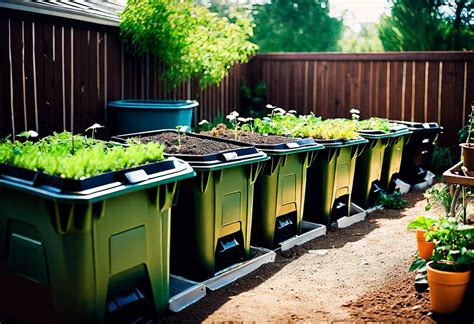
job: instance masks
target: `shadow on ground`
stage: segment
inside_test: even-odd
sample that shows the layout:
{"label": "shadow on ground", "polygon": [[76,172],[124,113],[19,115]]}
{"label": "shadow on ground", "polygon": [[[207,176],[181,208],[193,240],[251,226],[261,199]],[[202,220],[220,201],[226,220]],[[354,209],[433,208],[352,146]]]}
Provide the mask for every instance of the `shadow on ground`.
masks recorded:
{"label": "shadow on ground", "polygon": [[277,257],[274,263],[264,265],[254,272],[219,290],[213,292],[209,292],[205,298],[181,312],[177,314],[170,314],[159,321],[164,323],[173,322],[200,322],[206,320],[206,318],[217,310],[234,296],[250,290],[258,286],[279,272],[287,265],[304,255],[310,250],[325,249],[338,249],[343,247],[347,244],[361,240],[372,231],[380,227],[377,218],[388,218],[392,219],[406,217],[404,210],[413,207],[419,201],[423,199],[422,193],[419,191],[407,194],[406,198],[409,202],[405,209],[400,211],[395,211],[385,210],[379,213],[372,214],[366,221],[355,224],[347,228],[337,230],[333,232],[329,231],[326,236],[306,243],[304,245],[295,247],[288,251],[277,253]]}

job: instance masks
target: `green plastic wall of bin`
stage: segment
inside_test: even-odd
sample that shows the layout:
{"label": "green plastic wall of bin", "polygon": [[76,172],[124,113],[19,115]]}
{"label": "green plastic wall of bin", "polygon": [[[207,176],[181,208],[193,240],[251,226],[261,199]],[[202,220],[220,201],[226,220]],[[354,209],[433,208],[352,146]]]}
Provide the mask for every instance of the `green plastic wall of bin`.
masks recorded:
{"label": "green plastic wall of bin", "polygon": [[[304,220],[323,224],[331,228],[331,223],[335,222],[339,217],[349,215],[352,189],[355,169],[356,158],[362,144],[368,143],[364,138],[355,140],[339,142],[335,141],[319,141],[325,146],[325,150],[321,151],[318,155],[314,163],[308,168],[307,183],[303,217]],[[336,215],[333,211],[335,207],[336,199],[345,198],[340,209],[341,214]]]}
{"label": "green plastic wall of bin", "polygon": [[212,277],[220,270],[217,266],[216,255],[219,240],[229,236],[237,237],[247,260],[250,256],[250,247],[254,189],[254,185],[258,175],[263,167],[263,161],[267,160],[267,156],[237,163],[206,168],[196,169],[197,177],[183,182],[180,187],[179,194],[179,203],[173,207],[173,212],[171,242],[171,273],[195,280],[202,280]]}
{"label": "green plastic wall of bin", "polygon": [[278,154],[273,154],[269,151],[264,151],[272,158],[266,164],[262,173],[259,177],[256,183],[255,197],[252,230],[252,245],[270,248],[276,247],[282,240],[275,237],[275,233],[277,218],[286,215],[291,215],[296,230],[293,236],[301,233],[301,222],[303,215],[303,211],[306,188],[306,181],[307,169],[311,164],[320,150],[324,147],[320,145],[312,145],[298,151],[300,152],[289,152]]}
{"label": "green plastic wall of bin", "polygon": [[186,100],[120,100],[108,103],[107,112],[107,122],[110,126],[113,134],[122,134],[140,132],[161,129],[174,129],[178,126],[191,126],[193,111],[199,105],[197,101]]}
{"label": "green plastic wall of bin", "polygon": [[395,184],[394,182],[400,172],[401,165],[404,148],[405,144],[411,135],[407,134],[398,137],[392,138],[390,142],[385,151],[383,163],[382,172],[381,185],[384,190],[388,192],[392,192],[395,188]]}
{"label": "green plastic wall of bin", "polygon": [[363,209],[371,208],[375,202],[371,195],[373,190],[374,190],[373,185],[376,181],[380,181],[382,173],[382,168],[385,150],[389,142],[389,137],[382,135],[376,138],[370,138],[364,137],[369,140],[369,142],[362,151],[356,161],[356,164],[354,182],[352,194],[352,201]]}
{"label": "green plastic wall of bin", "polygon": [[106,315],[108,297],[141,281],[149,282],[156,312],[163,314],[168,310],[169,288],[169,252],[170,212],[177,181],[195,175],[188,165],[186,170],[161,182],[152,180],[137,184],[106,190],[104,194],[85,196],[50,193],[43,190],[0,180],[0,262],[5,263],[8,271],[16,273],[50,289],[54,311],[60,320],[74,320],[103,322]]}

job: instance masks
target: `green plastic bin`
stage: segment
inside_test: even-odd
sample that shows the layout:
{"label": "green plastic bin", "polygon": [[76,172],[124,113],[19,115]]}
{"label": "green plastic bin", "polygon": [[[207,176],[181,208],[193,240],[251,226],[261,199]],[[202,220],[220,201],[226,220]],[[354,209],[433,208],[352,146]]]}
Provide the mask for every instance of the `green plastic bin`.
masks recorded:
{"label": "green plastic bin", "polygon": [[[32,286],[39,285],[47,287],[50,293],[55,316],[59,321],[68,320],[91,322],[101,322],[121,312],[130,300],[147,299],[146,303],[151,303],[152,311],[162,314],[168,309],[169,287],[169,251],[170,209],[178,181],[192,177],[196,174],[188,164],[175,158],[131,169],[108,173],[84,180],[93,184],[80,191],[70,191],[64,188],[82,187],[81,181],[64,179],[13,167],[2,165],[0,173],[0,263],[9,273],[15,273],[25,278]],[[31,309],[26,303],[24,311]],[[29,291],[20,291],[27,296]],[[0,275],[0,281],[7,276]]]}
{"label": "green plastic bin", "polygon": [[410,139],[412,132],[408,131],[401,135],[396,137],[391,138],[387,147],[385,151],[382,170],[381,185],[383,189],[388,192],[392,192],[395,190],[396,186],[395,180],[399,178],[402,163],[402,159],[405,145]]}
{"label": "green plastic bin", "polygon": [[[390,149],[392,163],[387,164],[385,173],[391,177],[397,168],[396,163],[396,156],[397,150],[391,148],[397,144],[399,149],[401,144],[403,148],[403,141],[399,140],[410,132],[407,127],[400,127],[391,132],[375,131],[360,131],[361,136],[369,141],[357,159],[353,190],[352,195],[352,201],[356,204],[364,209],[373,207],[381,192],[384,188],[381,183],[382,176],[384,169],[384,164],[385,156],[389,159],[386,150]],[[398,170],[400,165],[398,163]]]}
{"label": "green plastic bin", "polygon": [[431,166],[431,162],[434,149],[434,143],[438,137],[443,131],[443,127],[434,122],[420,123],[422,122],[392,121],[393,122],[402,124],[407,126],[412,133],[410,137],[406,142],[403,153],[399,177],[403,181],[411,185],[415,185],[424,181],[427,173]]}
{"label": "green plastic bin", "polygon": [[252,225],[252,245],[270,248],[276,247],[283,241],[301,233],[301,225],[306,187],[306,181],[307,169],[314,160],[319,150],[324,149],[323,145],[315,143],[314,139],[303,139],[296,142],[274,145],[256,145],[257,148],[269,155],[271,159],[266,162],[264,169],[256,183],[254,209]]}
{"label": "green plastic bin", "polygon": [[350,214],[351,195],[355,169],[356,158],[368,141],[362,138],[351,140],[316,140],[325,146],[325,149],[319,153],[315,161],[308,169],[306,193],[304,206],[303,219],[307,221],[324,224],[330,228],[335,228],[337,219]]}
{"label": "green plastic bin", "polygon": [[[190,133],[186,133],[187,136],[193,136],[213,141],[230,142],[243,147],[237,149],[225,151],[207,155],[188,155],[178,154],[172,155],[188,162],[197,173],[197,177],[182,182],[178,191],[179,203],[173,207],[173,216],[171,230],[171,273],[198,281],[210,278],[220,271],[234,264],[249,258],[250,254],[251,230],[254,192],[254,184],[264,164],[269,158],[265,153],[259,151],[252,145],[219,138]],[[156,131],[122,135],[116,137],[122,139],[130,137],[146,136],[164,132],[177,132],[174,130]]]}

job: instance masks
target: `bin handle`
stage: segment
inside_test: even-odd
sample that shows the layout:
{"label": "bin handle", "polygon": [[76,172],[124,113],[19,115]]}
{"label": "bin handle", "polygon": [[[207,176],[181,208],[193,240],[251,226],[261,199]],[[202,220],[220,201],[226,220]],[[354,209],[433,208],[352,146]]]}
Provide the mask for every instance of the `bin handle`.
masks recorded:
{"label": "bin handle", "polygon": [[159,205],[160,212],[163,212],[168,209],[171,208],[174,202],[174,196],[176,192],[177,184],[177,182],[172,182],[174,183],[170,183],[160,186],[159,193],[160,191],[160,207]]}
{"label": "bin handle", "polygon": [[265,162],[257,162],[259,163],[254,164],[256,163],[250,165],[250,184],[254,184],[256,181],[258,177],[258,176],[263,169]]}
{"label": "bin handle", "polygon": [[308,151],[310,152],[306,152],[304,159],[305,159],[304,162],[305,168],[308,168],[315,162],[317,155],[318,157],[319,151]]}

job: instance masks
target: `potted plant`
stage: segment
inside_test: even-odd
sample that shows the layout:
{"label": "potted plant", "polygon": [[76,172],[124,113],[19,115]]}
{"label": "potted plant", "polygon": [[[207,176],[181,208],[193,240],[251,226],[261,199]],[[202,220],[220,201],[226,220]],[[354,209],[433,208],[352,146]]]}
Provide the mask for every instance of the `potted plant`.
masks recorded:
{"label": "potted plant", "polygon": [[[54,310],[58,320],[68,320],[90,322],[102,322],[107,317],[113,320],[119,305],[110,303],[116,294],[124,293],[131,289],[138,289],[152,308],[152,312],[163,313],[168,307],[169,293],[169,236],[170,208],[178,181],[195,175],[194,171],[184,161],[165,159],[164,154],[165,146],[156,143],[131,145],[126,147],[117,143],[106,142],[79,135],[63,132],[33,142],[28,139],[21,141],[4,140],[0,145],[0,264],[10,273],[18,274],[28,283],[27,287],[40,285],[49,289]],[[0,274],[0,280],[5,292],[17,291],[18,287],[11,287],[5,276]],[[30,294],[27,289],[22,291],[27,299]],[[93,135],[98,126],[91,127]],[[52,319],[39,319],[46,322]]]}
{"label": "potted plant", "polygon": [[464,167],[465,167],[469,170],[474,171],[474,146],[471,142],[473,129],[474,117],[474,104],[472,105],[471,106],[471,113],[469,114],[469,118],[467,128],[467,135],[466,142],[459,145],[462,147],[463,161]]}
{"label": "potted plant", "polygon": [[432,259],[427,265],[427,273],[428,283],[430,290],[430,301],[432,311],[443,314],[455,312],[459,308],[462,303],[464,293],[469,282],[472,264],[474,260],[474,250],[471,245],[474,238],[474,227],[457,223],[454,218],[444,218],[439,221],[434,231],[427,232],[427,239],[434,242],[436,244],[434,253]]}
{"label": "potted plant", "polygon": [[416,229],[416,235],[418,252],[418,256],[428,262],[432,257],[434,249],[435,243],[431,241],[428,242],[426,238],[426,232],[433,230],[438,221],[433,218],[423,216],[419,216],[408,224],[407,229]]}

